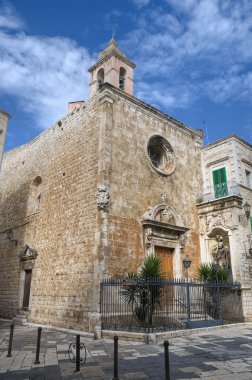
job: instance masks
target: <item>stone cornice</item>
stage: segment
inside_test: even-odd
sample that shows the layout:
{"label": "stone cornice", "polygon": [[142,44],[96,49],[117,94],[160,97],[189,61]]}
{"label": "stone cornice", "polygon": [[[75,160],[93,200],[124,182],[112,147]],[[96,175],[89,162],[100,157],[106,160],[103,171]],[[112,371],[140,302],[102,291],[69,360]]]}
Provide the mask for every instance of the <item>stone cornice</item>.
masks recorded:
{"label": "stone cornice", "polygon": [[249,148],[252,149],[252,144],[249,143],[238,136],[234,134],[232,134],[206,145],[202,147],[202,150],[207,150],[207,149],[219,144],[225,142],[229,140],[235,140],[245,145]]}
{"label": "stone cornice", "polygon": [[179,235],[183,234],[189,230],[190,229],[185,227],[174,225],[152,220],[143,220],[142,223],[143,227],[149,227],[151,228],[163,230],[169,232],[173,232],[174,234],[179,236]]}
{"label": "stone cornice", "polygon": [[208,167],[212,165],[220,163],[229,159],[229,156],[225,156],[225,157],[212,161],[206,164],[206,167]]}
{"label": "stone cornice", "polygon": [[243,197],[235,195],[231,195],[226,197],[215,199],[211,201],[203,202],[205,203],[196,204],[199,213],[204,213],[206,208],[210,207],[214,207],[215,211],[216,210],[233,207],[237,207],[241,209],[242,207],[242,205]]}
{"label": "stone cornice", "polygon": [[0,117],[5,118],[3,119],[9,120],[11,117],[12,116],[1,109],[0,110]]}
{"label": "stone cornice", "polygon": [[252,162],[251,162],[244,158],[242,158],[241,161],[248,165],[252,167]]}
{"label": "stone cornice", "polygon": [[114,86],[106,82],[106,83],[102,84],[100,89],[99,92],[100,94],[105,91],[108,90],[112,91],[113,93],[130,102],[134,105],[140,107],[145,110],[148,111],[161,119],[166,122],[170,122],[172,125],[178,127],[178,128],[183,130],[191,135],[195,138],[198,138],[202,139],[203,135],[201,130],[195,130],[189,127],[170,116],[137,98]]}
{"label": "stone cornice", "polygon": [[98,67],[108,60],[113,56],[117,58],[128,65],[134,69],[136,66],[135,64],[122,55],[116,50],[112,50],[111,52],[102,59],[100,60],[88,69],[89,72],[91,72]]}

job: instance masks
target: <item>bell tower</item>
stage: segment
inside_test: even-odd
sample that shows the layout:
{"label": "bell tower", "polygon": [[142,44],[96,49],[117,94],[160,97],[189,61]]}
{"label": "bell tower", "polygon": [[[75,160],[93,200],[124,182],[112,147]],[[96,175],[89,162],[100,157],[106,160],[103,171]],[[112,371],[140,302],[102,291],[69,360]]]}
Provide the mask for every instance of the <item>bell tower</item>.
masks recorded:
{"label": "bell tower", "polygon": [[106,49],[102,51],[99,55],[99,61],[89,68],[90,75],[90,98],[100,89],[100,85],[107,82],[120,89],[123,90],[133,96],[133,71],[136,65],[132,62],[127,59],[125,55],[117,46],[116,42],[114,38],[112,38],[109,43]]}

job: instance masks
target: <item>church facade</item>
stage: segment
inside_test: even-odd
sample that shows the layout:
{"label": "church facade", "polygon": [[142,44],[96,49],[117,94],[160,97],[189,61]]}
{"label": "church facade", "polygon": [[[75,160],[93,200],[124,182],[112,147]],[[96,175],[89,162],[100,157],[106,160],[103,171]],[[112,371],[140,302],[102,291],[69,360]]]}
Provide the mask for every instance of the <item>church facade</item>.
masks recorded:
{"label": "church facade", "polygon": [[[221,203],[221,211],[215,207],[215,200],[207,200],[197,191],[205,186],[207,175],[203,174],[201,162],[205,162],[205,168],[211,168],[208,147],[202,148],[202,131],[192,129],[133,96],[133,73],[135,65],[118,48],[113,38],[106,49],[100,54],[98,62],[90,68],[90,100],[70,103],[68,114],[32,141],[5,154],[0,178],[0,266],[1,270],[0,291],[0,316],[13,318],[21,310],[25,311],[29,321],[93,331],[99,320],[100,284],[102,279],[110,277],[122,277],[128,272],[138,270],[147,254],[155,254],[161,258],[163,271],[166,277],[184,278],[186,274],[182,263],[185,258],[191,261],[189,276],[195,278],[199,263],[212,260],[210,240],[220,235],[219,225],[212,215],[224,215],[225,206]],[[224,244],[230,246],[231,265],[235,262],[234,278],[242,266],[233,247],[236,237],[232,235]],[[237,195],[227,204],[240,215],[244,202],[241,196]],[[251,195],[251,189],[244,189],[248,194],[247,203]],[[248,235],[248,224],[241,233]],[[223,230],[228,233],[229,229],[222,223]],[[247,157],[245,164],[252,161],[252,157]],[[245,249],[239,255],[246,257]],[[252,283],[249,276],[246,287]],[[251,152],[251,146],[245,145]]]}

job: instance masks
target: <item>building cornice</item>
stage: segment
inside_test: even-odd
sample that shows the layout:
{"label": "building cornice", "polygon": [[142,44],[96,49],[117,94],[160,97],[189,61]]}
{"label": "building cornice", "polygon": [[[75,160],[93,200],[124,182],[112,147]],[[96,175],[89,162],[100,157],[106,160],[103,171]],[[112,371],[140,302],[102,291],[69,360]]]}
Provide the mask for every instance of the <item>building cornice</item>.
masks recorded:
{"label": "building cornice", "polygon": [[91,72],[108,60],[113,56],[117,58],[128,65],[134,69],[136,66],[133,62],[129,60],[124,56],[120,54],[117,50],[113,50],[109,53],[103,58],[89,68],[88,71]]}
{"label": "building cornice", "polygon": [[227,141],[230,140],[230,141],[235,140],[247,146],[248,148],[252,149],[252,144],[249,143],[243,139],[238,136],[234,134],[232,134],[225,137],[215,141],[209,144],[205,145],[200,149],[204,150],[208,150],[207,149],[222,143]]}
{"label": "building cornice", "polygon": [[0,110],[0,117],[3,117],[8,120],[11,118],[11,115],[1,109]]}
{"label": "building cornice", "polygon": [[195,130],[180,122],[174,118],[168,115],[154,107],[133,96],[118,88],[114,86],[109,83],[105,83],[103,84],[102,84],[100,89],[98,93],[101,94],[105,91],[112,92],[120,97],[130,102],[134,105],[140,107],[153,114],[165,121],[170,123],[183,130],[193,136],[198,138],[203,139],[203,134],[201,130]]}

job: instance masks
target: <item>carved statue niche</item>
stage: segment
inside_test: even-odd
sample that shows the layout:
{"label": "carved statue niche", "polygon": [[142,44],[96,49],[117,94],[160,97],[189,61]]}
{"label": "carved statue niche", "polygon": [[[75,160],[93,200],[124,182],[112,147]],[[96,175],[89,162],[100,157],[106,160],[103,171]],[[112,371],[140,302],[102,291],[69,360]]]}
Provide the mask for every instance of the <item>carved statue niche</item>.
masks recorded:
{"label": "carved statue niche", "polygon": [[226,269],[230,269],[230,263],[229,250],[228,246],[224,245],[223,238],[221,235],[216,235],[216,239],[217,243],[214,247],[211,252],[213,259],[214,264],[218,265]]}

